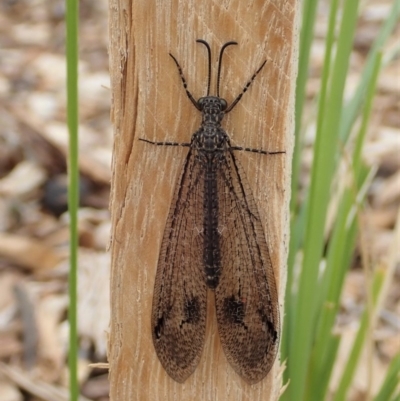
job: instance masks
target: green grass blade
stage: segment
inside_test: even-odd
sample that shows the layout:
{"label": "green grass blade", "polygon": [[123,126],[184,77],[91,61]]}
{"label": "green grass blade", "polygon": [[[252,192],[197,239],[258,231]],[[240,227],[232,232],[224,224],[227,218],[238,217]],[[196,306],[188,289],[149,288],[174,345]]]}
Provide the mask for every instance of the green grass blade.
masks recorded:
{"label": "green grass blade", "polygon": [[381,51],[382,47],[396,26],[400,17],[400,0],[395,0],[394,2],[388,18],[383,24],[377,37],[369,53],[363,73],[356,91],[351,100],[346,105],[340,128],[340,135],[343,141],[346,141],[350,133],[352,125],[357,117],[359,111],[364,100],[365,92],[373,73],[374,65],[374,61],[378,52]]}
{"label": "green grass blade", "polygon": [[323,248],[324,231],[326,215],[330,194],[330,187],[335,165],[335,155],[338,143],[338,133],[341,114],[343,94],[354,33],[357,19],[358,1],[344,2],[343,15],[335,60],[333,67],[328,97],[329,105],[326,109],[326,116],[324,120],[323,129],[317,133],[312,171],[309,211],[307,215],[307,227],[304,246],[304,257],[301,274],[297,307],[293,332],[292,341],[290,345],[290,372],[291,384],[288,389],[292,400],[302,400],[304,395],[307,371],[304,366],[308,366],[314,329],[315,297],[317,286],[319,264],[321,259]]}
{"label": "green grass blade", "polygon": [[358,136],[362,140],[357,141],[353,157],[353,166],[359,166],[361,162],[362,146],[363,148],[364,139],[366,135],[371,112],[378,78],[381,67],[382,59],[382,52],[377,52],[372,60],[372,75],[368,85],[366,89],[366,102],[363,113],[361,125]]}
{"label": "green grass blade", "polygon": [[[354,342],[344,370],[337,390],[333,399],[333,401],[341,401],[347,399],[346,396],[354,376],[365,341],[367,334],[371,317],[369,311],[366,309],[363,314],[358,332]],[[372,298],[373,304],[375,304],[384,281],[385,276],[382,271],[377,271],[373,281]]]}
{"label": "green grass blade", "polygon": [[[344,195],[342,202],[337,214],[337,219],[330,242],[329,247],[324,280],[321,293],[326,292],[321,309],[320,318],[317,328],[316,341],[312,350],[311,359],[308,371],[308,380],[307,399],[325,399],[325,394],[327,390],[330,378],[331,370],[336,356],[331,352],[332,342],[337,340],[333,333],[333,328],[339,305],[340,295],[351,258],[352,252],[346,251],[346,248],[354,249],[357,233],[357,225],[354,218],[350,225],[347,225],[349,212],[354,201],[354,198],[348,189]],[[315,372],[324,372],[323,378],[321,375],[315,375]],[[329,285],[325,291],[327,282]]]}
{"label": "green grass blade", "polygon": [[77,314],[77,275],[78,241],[77,214],[79,202],[79,181],[78,158],[78,2],[75,0],[68,0],[66,3],[66,39],[67,67],[67,121],[69,132],[68,178],[69,176],[68,191],[68,205],[70,217],[70,260],[69,283],[69,307],[68,312],[69,326],[69,353],[68,357],[69,369],[70,401],[77,401],[79,396],[78,373],[77,375],[78,357]]}
{"label": "green grass blade", "polygon": [[[294,327],[294,316],[293,312],[297,303],[297,295],[292,293],[292,285],[294,278],[295,259],[299,248],[301,245],[301,240],[304,236],[304,232],[306,212],[308,202],[306,200],[298,215],[292,219],[291,226],[291,234],[288,261],[288,273],[286,291],[286,307],[285,326],[283,334],[283,342],[286,346],[284,359],[289,353],[291,327]],[[300,61],[299,68],[299,72],[296,96],[296,141],[298,141],[300,130],[300,119],[303,107],[303,102],[305,98],[305,84],[307,76],[308,66],[308,58],[306,63],[304,59],[305,55],[302,52],[302,47],[309,46],[310,47],[314,24],[314,20],[310,20],[311,16],[315,18],[315,3],[304,5],[304,16],[302,33],[303,37],[300,48],[300,53],[303,57]],[[331,7],[330,20],[327,37],[326,58],[325,66],[327,67],[324,71],[322,82],[322,94],[320,99],[324,104],[325,100],[326,89],[328,81],[330,61],[332,45],[334,37],[334,32],[338,0],[334,0]],[[297,187],[297,180],[296,176],[292,176],[292,185]],[[292,199],[297,199],[297,192],[292,193]],[[295,147],[300,155],[299,141]],[[290,364],[287,370],[287,379],[290,374]],[[298,162],[294,160],[292,169],[299,168],[294,165]],[[295,212],[295,206],[292,207],[292,217]],[[307,58],[309,56],[309,47],[308,48]]]}
{"label": "green grass blade", "polygon": [[331,5],[327,34],[325,44],[326,44],[325,51],[325,55],[323,67],[321,85],[321,89],[319,97],[319,102],[317,122],[317,132],[323,132],[323,128],[324,120],[326,116],[326,108],[330,106],[327,101],[327,94],[330,74],[331,68],[332,48],[334,43],[335,35],[335,31],[338,7],[339,0],[332,0]]}
{"label": "green grass blade", "polygon": [[[356,242],[358,227],[353,210],[356,202],[354,190],[346,189],[343,195],[329,244],[325,271],[320,283],[321,289],[320,293],[324,295],[320,310],[315,343],[313,347],[308,373],[307,386],[307,399],[316,399],[321,400],[325,398],[336,355],[337,336],[333,334],[334,324],[339,306],[341,293],[347,270],[350,265]],[[368,187],[375,173],[375,169],[369,170],[362,167],[363,174],[358,175],[361,177],[357,187],[363,188]],[[361,190],[362,197],[365,197],[365,190]],[[322,372],[316,375],[315,372]]]}
{"label": "green grass blade", "polygon": [[[293,290],[294,281],[297,280],[294,273],[296,264],[296,258],[299,249],[302,244],[301,242],[303,237],[305,221],[305,208],[301,208],[299,215],[294,219],[293,219],[291,224],[290,245],[288,259],[288,265],[287,280],[285,298],[285,312],[283,330],[281,349],[281,359],[284,360],[288,357],[290,341],[292,333],[292,327],[294,327],[294,313],[297,302],[297,292]],[[286,369],[284,377],[285,377],[286,381],[289,377],[288,369]]]}
{"label": "green grass blade", "polygon": [[374,401],[385,401],[395,397],[395,390],[399,387],[400,379],[400,353],[392,361],[387,372],[385,379],[377,395],[375,396]]}
{"label": "green grass blade", "polygon": [[305,100],[306,84],[307,84],[311,47],[314,35],[314,30],[318,0],[304,0],[303,5],[303,15],[300,34],[299,55],[298,74],[296,84],[295,115],[295,141],[294,152],[292,162],[292,167],[291,210],[293,216],[297,207],[297,195],[298,181],[300,166],[300,158],[301,152],[300,139],[301,123],[304,104]]}
{"label": "green grass blade", "polygon": [[[320,318],[316,340],[312,354],[309,372],[310,389],[308,399],[324,399],[329,383],[329,377],[326,376],[327,381],[324,382],[321,378],[311,374],[311,372],[319,371],[332,364],[327,354],[332,340],[332,332],[342,289],[352,253],[354,249],[356,237],[356,225],[354,209],[360,201],[359,189],[368,177],[368,172],[363,166],[361,158],[361,151],[364,143],[375,90],[381,62],[381,55],[379,52],[375,62],[373,75],[368,90],[367,100],[363,115],[361,127],[356,138],[352,159],[353,181],[354,188],[349,188],[345,190],[337,213],[337,217],[328,251],[326,270],[321,281],[321,293],[327,296],[322,298]],[[318,393],[313,393],[311,389],[315,389]]]}
{"label": "green grass blade", "polygon": [[[311,46],[314,35],[315,20],[318,0],[305,0],[303,4],[303,16],[300,35],[298,70],[298,74],[296,83],[295,116],[295,143],[292,164],[292,168],[291,211],[291,215],[294,216],[297,205],[297,196],[298,180],[300,168],[300,156],[301,152],[300,139],[300,132],[303,108],[305,100],[305,94],[310,56]],[[286,359],[289,352],[289,346],[291,327],[291,322],[293,319],[292,308],[286,306],[286,312],[281,342],[281,355],[282,359]],[[293,301],[290,291],[292,281],[293,265],[289,262],[287,282],[285,298],[287,302]],[[292,234],[290,239],[291,243],[289,253],[289,258],[294,258],[296,251],[290,255],[292,249],[297,249],[298,242],[293,243],[294,237]],[[298,238],[302,237],[302,232],[301,225],[297,224]],[[287,381],[289,374],[289,368],[284,371],[284,376]],[[295,227],[291,226],[291,233],[295,232]],[[293,219],[292,224],[297,223]],[[287,393],[283,396],[286,397]]]}
{"label": "green grass blade", "polygon": [[[327,399],[326,397],[328,386],[334,366],[336,362],[336,357],[338,349],[340,344],[341,338],[339,335],[332,335],[326,343],[325,352],[325,364],[320,367],[320,370],[316,371],[311,371],[309,369],[309,378],[315,379],[312,385],[307,385],[306,394],[305,400],[323,400]],[[314,373],[318,371],[318,375]]]}

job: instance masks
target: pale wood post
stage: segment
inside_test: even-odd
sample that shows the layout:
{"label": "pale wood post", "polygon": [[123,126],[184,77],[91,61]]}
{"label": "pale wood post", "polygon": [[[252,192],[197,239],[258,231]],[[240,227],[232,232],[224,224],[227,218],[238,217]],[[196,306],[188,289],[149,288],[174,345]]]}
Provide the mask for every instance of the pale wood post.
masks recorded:
{"label": "pale wood post", "polygon": [[156,147],[137,140],[143,138],[159,141],[187,142],[200,123],[200,114],[187,99],[175,66],[168,53],[174,54],[180,62],[190,90],[196,99],[206,94],[207,70],[206,51],[194,41],[200,38],[210,42],[213,53],[213,83],[211,93],[215,94],[216,61],[221,44],[234,39],[240,44],[226,51],[222,73],[221,94],[230,104],[265,58],[268,63],[236,108],[225,118],[224,125],[234,145],[274,151],[285,150],[285,156],[268,156],[242,152],[237,154],[248,178],[261,215],[272,257],[280,294],[282,321],[289,220],[290,175],[294,122],[294,93],[297,63],[297,19],[299,3],[294,0],[252,1],[247,0],[217,1],[162,1],[140,0],[132,1],[110,0],[110,67],[112,99],[112,118],[115,136],[112,170],[112,193],[110,205],[112,220],[111,320],[109,342],[111,401],[204,400],[220,401],[247,400],[277,400],[281,387],[280,364],[278,359],[267,377],[258,384],[250,386],[236,374],[227,362],[220,345],[216,323],[213,294],[209,293],[206,341],[201,360],[194,374],[183,384],[176,383],[166,373],[157,359],[152,342],[150,322],[152,295],[160,244],[173,191],[188,148]]}

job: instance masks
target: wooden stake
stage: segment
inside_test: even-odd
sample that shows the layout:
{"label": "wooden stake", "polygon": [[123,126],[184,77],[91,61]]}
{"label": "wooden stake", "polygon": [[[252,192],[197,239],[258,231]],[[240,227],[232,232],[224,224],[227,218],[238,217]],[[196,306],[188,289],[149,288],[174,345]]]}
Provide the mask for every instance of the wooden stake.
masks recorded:
{"label": "wooden stake", "polygon": [[176,1],[157,2],[138,0],[133,2],[110,0],[110,66],[112,98],[112,118],[115,136],[112,171],[112,193],[110,207],[112,215],[111,251],[112,255],[111,288],[111,326],[109,339],[110,393],[111,401],[196,400],[228,401],[235,400],[276,400],[280,396],[281,380],[279,359],[265,379],[251,387],[238,376],[227,362],[220,344],[216,322],[213,294],[209,291],[206,341],[201,360],[194,374],[183,384],[173,381],[162,368],[153,347],[150,320],[154,280],[161,241],[174,187],[179,176],[187,148],[153,146],[137,140],[142,137],[154,141],[189,142],[192,134],[199,126],[201,116],[186,96],[170,52],[179,60],[191,92],[196,99],[207,94],[207,56],[203,47],[196,44],[195,39],[206,39],[212,46],[213,68],[211,94],[215,94],[217,59],[221,44],[233,39],[240,44],[228,49],[223,59],[220,94],[230,104],[265,59],[267,63],[249,90],[223,123],[233,145],[272,151],[285,150],[285,156],[269,156],[243,152],[236,153],[249,180],[261,216],[272,256],[282,306],[286,276],[289,217],[290,178],[294,124],[294,92],[297,67],[297,24],[298,4],[295,0],[255,1],[244,0],[196,2]]}

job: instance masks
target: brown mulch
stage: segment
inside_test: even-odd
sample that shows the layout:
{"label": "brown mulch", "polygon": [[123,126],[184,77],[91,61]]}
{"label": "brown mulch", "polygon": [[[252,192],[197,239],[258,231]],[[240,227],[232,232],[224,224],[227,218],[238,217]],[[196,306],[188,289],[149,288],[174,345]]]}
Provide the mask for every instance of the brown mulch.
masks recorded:
{"label": "brown mulch", "polygon": [[[0,400],[12,401],[31,400],[67,400],[68,370],[66,362],[68,334],[67,310],[68,304],[68,215],[66,211],[66,162],[68,134],[65,122],[65,48],[64,2],[37,0],[32,2],[8,0],[0,3],[0,327]],[[80,4],[80,140],[81,206],[79,214],[79,303],[80,367],[79,378],[82,385],[82,400],[108,401],[108,371],[88,365],[106,361],[107,334],[109,319],[109,273],[110,257],[106,250],[109,241],[110,221],[108,206],[112,141],[107,44],[107,1],[90,0]],[[400,59],[396,58],[385,67],[380,78],[364,154],[366,161],[378,169],[368,193],[369,206],[364,228],[372,265],[386,266],[394,242],[396,225],[399,231],[400,176]],[[398,262],[392,285],[386,291],[386,297],[375,336],[379,349],[374,355],[374,391],[381,381],[391,357],[400,352],[400,271]],[[349,94],[356,85],[370,47],[382,22],[387,16],[391,2],[374,0],[363,7],[356,36],[347,85]],[[365,299],[365,277],[355,258],[355,267],[349,272],[343,296],[346,328],[343,332],[343,362],[350,346]],[[308,90],[309,108],[314,107],[314,97],[318,90],[323,57],[327,9],[321,6],[313,49]],[[361,368],[352,390],[352,400],[363,400],[366,391],[365,372]],[[400,33],[399,27],[386,48],[394,49]],[[312,140],[313,127],[305,134]],[[308,161],[305,157],[305,172]]]}

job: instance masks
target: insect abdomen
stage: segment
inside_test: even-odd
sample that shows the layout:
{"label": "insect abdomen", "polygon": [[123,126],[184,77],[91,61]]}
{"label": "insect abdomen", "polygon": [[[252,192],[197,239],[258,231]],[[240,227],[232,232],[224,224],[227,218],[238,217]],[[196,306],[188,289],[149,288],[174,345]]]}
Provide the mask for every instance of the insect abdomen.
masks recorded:
{"label": "insect abdomen", "polygon": [[218,285],[219,282],[221,263],[218,227],[218,209],[217,184],[214,160],[208,160],[206,169],[204,185],[205,185],[204,192],[204,263],[207,286],[211,289],[215,289]]}

